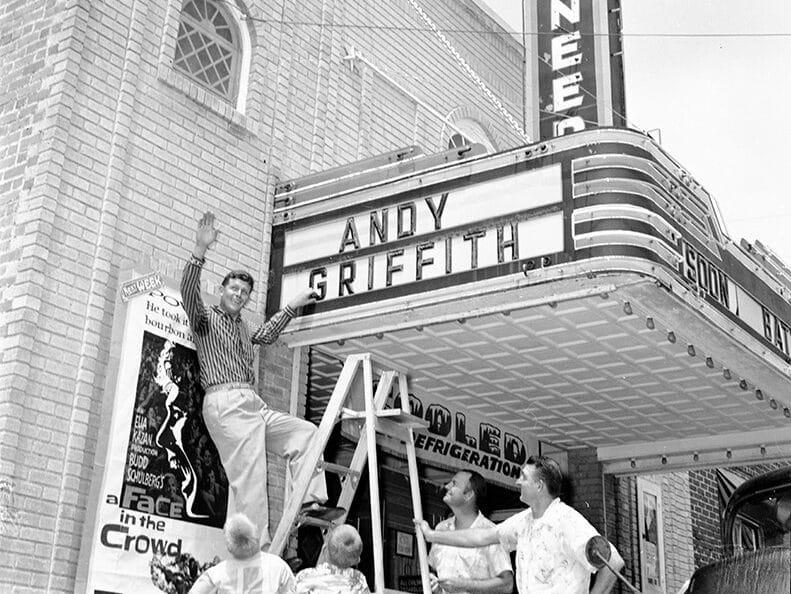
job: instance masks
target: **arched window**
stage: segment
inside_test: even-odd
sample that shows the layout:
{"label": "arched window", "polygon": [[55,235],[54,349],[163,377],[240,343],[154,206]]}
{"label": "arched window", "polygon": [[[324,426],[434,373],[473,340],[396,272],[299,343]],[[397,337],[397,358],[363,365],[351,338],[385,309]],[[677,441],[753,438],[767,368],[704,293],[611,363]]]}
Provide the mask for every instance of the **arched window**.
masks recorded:
{"label": "arched window", "polygon": [[222,3],[211,0],[185,0],[181,13],[173,66],[201,85],[232,103],[236,105],[239,88],[243,44],[235,19]]}
{"label": "arched window", "polygon": [[472,141],[467,138],[459,133],[454,133],[450,138],[448,142],[448,149],[451,149],[459,147],[470,144]]}
{"label": "arched window", "polygon": [[[453,124],[452,134],[449,135],[447,145],[449,149],[473,143],[478,143],[484,145],[488,152],[495,152],[497,149],[491,137],[480,123],[474,119],[465,117],[457,120]],[[448,129],[448,134],[452,131]]]}

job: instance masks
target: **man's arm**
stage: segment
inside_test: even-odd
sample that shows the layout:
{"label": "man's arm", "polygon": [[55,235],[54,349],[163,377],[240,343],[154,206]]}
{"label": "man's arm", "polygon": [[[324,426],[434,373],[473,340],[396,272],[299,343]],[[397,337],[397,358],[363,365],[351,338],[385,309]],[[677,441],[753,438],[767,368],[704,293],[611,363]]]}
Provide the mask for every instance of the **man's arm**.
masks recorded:
{"label": "man's arm", "polygon": [[422,531],[426,541],[434,543],[467,548],[474,548],[500,543],[497,527],[481,528],[474,528],[451,531],[437,531],[430,528],[429,524],[426,521],[416,522],[416,526]]}
{"label": "man's arm", "polygon": [[[590,592],[593,594],[605,594],[609,593],[617,581],[617,577],[605,566],[597,571],[593,587]],[[614,546],[610,543],[611,556],[608,563],[613,569],[619,572],[624,568],[624,561]]]}
{"label": "man's arm", "polygon": [[205,212],[199,221],[196,233],[196,242],[191,257],[185,266],[180,287],[184,308],[190,321],[192,331],[199,331],[205,326],[207,317],[206,310],[200,292],[200,275],[205,259],[205,254],[217,238],[218,232],[215,226],[215,219],[213,213]]}
{"label": "man's arm", "polygon": [[[505,594],[510,594],[513,590],[513,571],[504,571],[494,577],[482,579],[464,578],[448,578],[438,580],[438,585],[447,592],[456,592],[460,591],[477,592],[487,592]],[[483,529],[473,529],[476,530],[485,530]]]}
{"label": "man's arm", "polygon": [[306,304],[315,302],[316,294],[313,289],[306,289],[301,292],[284,307],[257,328],[251,337],[251,342],[255,344],[272,344],[286,326],[297,314],[299,308]]}

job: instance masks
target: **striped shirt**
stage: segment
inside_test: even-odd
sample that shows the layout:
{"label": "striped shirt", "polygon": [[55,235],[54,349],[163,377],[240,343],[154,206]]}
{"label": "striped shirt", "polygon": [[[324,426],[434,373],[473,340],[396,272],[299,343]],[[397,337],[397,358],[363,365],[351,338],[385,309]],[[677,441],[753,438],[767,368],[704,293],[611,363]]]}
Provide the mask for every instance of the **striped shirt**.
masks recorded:
{"label": "striped shirt", "polygon": [[253,385],[255,381],[253,344],[271,344],[276,340],[281,332],[296,314],[292,308],[288,305],[252,331],[241,315],[232,316],[217,305],[207,308],[202,299],[200,291],[200,276],[204,261],[193,256],[188,261],[184,269],[180,288],[185,310],[189,319],[197,350],[201,383],[204,389],[219,384],[241,382]]}

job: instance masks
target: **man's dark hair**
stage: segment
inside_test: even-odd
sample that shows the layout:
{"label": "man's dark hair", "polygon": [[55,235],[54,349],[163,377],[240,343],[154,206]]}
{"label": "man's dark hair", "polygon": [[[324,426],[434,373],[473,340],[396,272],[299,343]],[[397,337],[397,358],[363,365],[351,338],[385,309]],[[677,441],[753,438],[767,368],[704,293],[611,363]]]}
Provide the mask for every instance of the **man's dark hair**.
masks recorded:
{"label": "man's dark hair", "polygon": [[468,487],[474,493],[476,505],[478,509],[482,509],[486,507],[488,491],[486,481],[480,474],[475,471],[464,471],[469,474]]}
{"label": "man's dark hair", "polygon": [[564,479],[564,475],[558,463],[554,460],[546,456],[530,456],[524,465],[534,466],[537,470],[539,478],[545,483],[548,492],[552,497],[559,497],[563,489]]}
{"label": "man's dark hair", "polygon": [[250,288],[250,292],[252,292],[254,287],[254,282],[253,278],[247,271],[241,270],[232,270],[226,274],[222,282],[222,287],[226,286],[228,282],[232,279],[238,279],[249,284]]}

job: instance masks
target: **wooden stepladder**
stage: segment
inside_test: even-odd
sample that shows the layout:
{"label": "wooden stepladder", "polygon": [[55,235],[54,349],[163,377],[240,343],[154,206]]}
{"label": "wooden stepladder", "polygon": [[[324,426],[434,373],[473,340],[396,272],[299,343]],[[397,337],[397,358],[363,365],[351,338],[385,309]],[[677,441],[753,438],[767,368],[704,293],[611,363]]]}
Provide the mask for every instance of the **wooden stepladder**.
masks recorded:
{"label": "wooden stepladder", "polygon": [[[373,370],[370,354],[349,355],[345,362],[316,434],[305,456],[305,461],[293,481],[292,488],[268,552],[278,555],[282,553],[293,530],[307,521],[300,514],[301,506],[315,472],[320,469],[338,473],[342,478],[342,488],[337,505],[348,510],[354,497],[364,466],[368,461],[368,471],[375,580],[375,593],[384,592],[384,557],[380,506],[378,465],[376,449],[377,434],[383,434],[403,442],[406,449],[414,515],[415,519],[422,520],[422,507],[419,489],[418,474],[414,440],[414,429],[427,427],[426,421],[410,414],[407,379],[403,373],[395,371],[383,371],[379,377],[375,392]],[[349,467],[324,462],[322,456],[334,427],[339,420],[361,425],[360,435]],[[423,594],[430,594],[429,576],[426,543],[418,529],[417,542]],[[386,409],[385,404],[396,380],[402,408]],[[332,523],[339,524],[345,522],[345,515]],[[350,408],[343,406],[348,402],[356,408]]]}

